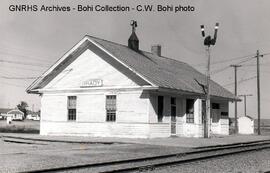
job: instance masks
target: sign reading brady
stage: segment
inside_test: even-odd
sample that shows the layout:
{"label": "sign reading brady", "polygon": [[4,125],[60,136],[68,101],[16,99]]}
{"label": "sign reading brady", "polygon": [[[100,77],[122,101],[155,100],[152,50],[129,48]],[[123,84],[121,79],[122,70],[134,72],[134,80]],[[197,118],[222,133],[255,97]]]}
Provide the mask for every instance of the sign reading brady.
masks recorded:
{"label": "sign reading brady", "polygon": [[103,85],[103,81],[100,79],[88,79],[90,80],[83,81],[81,85],[81,87],[95,87],[102,86]]}

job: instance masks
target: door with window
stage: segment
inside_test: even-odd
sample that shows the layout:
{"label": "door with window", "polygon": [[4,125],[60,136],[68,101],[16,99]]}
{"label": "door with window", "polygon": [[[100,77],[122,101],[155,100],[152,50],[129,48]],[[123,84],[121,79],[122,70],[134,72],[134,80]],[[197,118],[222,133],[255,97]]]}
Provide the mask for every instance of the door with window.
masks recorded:
{"label": "door with window", "polygon": [[216,103],[212,103],[211,116],[213,124],[214,123],[218,123],[220,119],[220,104]]}
{"label": "door with window", "polygon": [[176,135],[176,98],[172,97],[171,98],[171,135]]}

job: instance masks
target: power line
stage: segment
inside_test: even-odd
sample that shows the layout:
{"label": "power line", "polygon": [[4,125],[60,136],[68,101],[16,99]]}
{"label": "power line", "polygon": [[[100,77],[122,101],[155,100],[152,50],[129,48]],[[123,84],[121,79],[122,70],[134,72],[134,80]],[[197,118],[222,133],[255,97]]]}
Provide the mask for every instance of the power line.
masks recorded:
{"label": "power line", "polygon": [[8,85],[16,87],[25,88],[26,88],[26,86],[18,85],[19,84],[14,84],[6,82],[1,81],[0,84]]}
{"label": "power line", "polygon": [[36,79],[39,77],[11,77],[0,75],[1,78],[8,79],[17,79],[21,80],[26,79]]}
{"label": "power line", "polygon": [[[252,55],[247,55],[245,56],[232,58],[227,60],[217,61],[213,63],[210,64],[213,65],[221,63],[228,62],[234,59],[241,59],[245,58],[246,59],[239,62],[235,64],[237,65],[242,64],[246,62],[250,61],[257,56],[254,56],[254,54],[250,54]],[[218,69],[212,71],[211,74],[212,75],[214,75],[224,71],[230,68],[230,66],[225,66],[225,67]],[[264,55],[269,55],[270,53],[264,53],[266,54],[261,54]],[[249,66],[247,65],[242,65],[245,66]],[[254,65],[249,65],[252,66],[256,66]],[[198,65],[200,66],[203,64]],[[260,64],[263,65],[265,64]]]}
{"label": "power line", "polygon": [[[226,70],[230,68],[230,66],[226,66],[220,69],[217,69],[211,72],[211,74],[213,74],[214,75]],[[239,62],[234,65],[238,65],[249,61],[253,59],[253,57],[249,57],[249,58]]]}
{"label": "power line", "polygon": [[40,58],[34,58],[27,56],[14,53],[6,52],[0,50],[0,54],[5,55],[11,55],[19,57],[22,57],[27,59],[31,59],[35,61],[42,61],[46,63],[52,63],[52,61],[45,60],[45,57],[44,59]]}
{"label": "power line", "polygon": [[[246,81],[252,80],[253,79],[258,77],[256,76],[252,76],[254,77],[248,77],[250,78],[243,79],[239,81],[238,80],[238,84],[242,83]],[[228,86],[234,84],[234,82],[230,83],[227,84],[221,86],[224,86],[222,87]]]}
{"label": "power line", "polygon": [[[38,57],[40,57],[44,60],[45,59],[49,59],[47,58],[39,55],[41,55],[41,53],[39,52],[35,52],[28,49],[22,49],[15,46],[15,47],[13,46],[12,48],[9,44],[8,47],[0,46],[0,50],[2,50],[2,52],[8,52],[8,53],[12,52],[16,52],[17,55],[20,55],[21,53],[21,52],[30,54],[32,55],[39,54]],[[39,58],[34,58],[37,59]]]}
{"label": "power line", "polygon": [[237,63],[235,64],[237,65],[247,62],[251,60],[253,60],[254,57],[249,57],[249,58],[244,60]]}
{"label": "power line", "polygon": [[31,68],[33,69],[28,68],[24,68],[20,66],[15,66],[17,67],[11,66],[1,66],[1,70],[3,68],[16,69],[18,69],[32,71],[41,72],[45,70],[41,69],[35,69]]}
{"label": "power line", "polygon": [[[224,60],[216,61],[212,62],[211,65],[214,65],[222,63],[231,62],[233,60],[241,59],[248,58],[252,56],[253,56],[254,58],[255,54],[251,54],[249,55],[238,57],[236,57]],[[206,65],[203,63],[199,63],[201,64],[193,64],[193,66],[202,66]]]}
{"label": "power line", "polygon": [[50,66],[45,66],[44,64],[30,63],[23,62],[17,61],[13,61],[0,59],[0,62],[8,63],[15,64],[26,65],[30,66],[34,66],[45,67],[43,68],[48,67]]}
{"label": "power line", "polygon": [[214,75],[221,72],[226,70],[230,68],[230,66],[226,66],[226,67],[219,69],[213,70],[211,73],[211,75]]}
{"label": "power line", "polygon": [[[257,66],[257,64],[245,64],[247,65],[243,65],[247,67],[252,66]],[[270,63],[262,63],[264,64],[260,64],[260,66],[269,66],[270,64]]]}

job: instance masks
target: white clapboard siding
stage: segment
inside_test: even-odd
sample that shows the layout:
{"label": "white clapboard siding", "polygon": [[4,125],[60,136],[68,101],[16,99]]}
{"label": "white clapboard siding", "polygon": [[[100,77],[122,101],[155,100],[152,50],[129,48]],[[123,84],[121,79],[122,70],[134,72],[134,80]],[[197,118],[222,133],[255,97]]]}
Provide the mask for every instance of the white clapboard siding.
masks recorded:
{"label": "white clapboard siding", "polygon": [[44,120],[62,121],[66,121],[67,119],[67,96],[63,95],[43,95],[41,99],[41,119]]}
{"label": "white clapboard siding", "polygon": [[104,87],[123,86],[138,86],[134,82],[116,69],[101,58],[97,55],[88,49],[83,53],[73,62],[64,70],[49,83],[45,88],[46,89],[50,88],[51,89],[72,88],[76,88],[80,87],[82,82],[91,79],[102,79]]}
{"label": "white clapboard siding", "polygon": [[167,137],[171,136],[171,125],[168,123],[152,123],[154,124],[149,124],[150,129],[149,130],[150,134],[149,132],[149,136],[150,138],[161,137]]}
{"label": "white clapboard siding", "polygon": [[103,123],[81,122],[62,122],[42,121],[42,125],[48,128],[41,128],[41,135],[52,135],[83,136],[106,137],[117,137],[140,138],[145,138],[164,137],[168,137],[171,135],[170,128],[170,124],[166,123],[160,124],[135,123]]}
{"label": "white clapboard siding", "polygon": [[41,135],[64,135],[70,136],[68,135],[77,136],[83,136],[104,137],[119,137],[140,138],[148,138],[148,133],[149,129],[148,124],[144,123],[108,123],[104,123],[82,122],[58,122],[42,121],[42,126],[40,127],[44,126],[48,128],[41,128]]}
{"label": "white clapboard siding", "polygon": [[179,127],[183,129],[182,132],[184,133],[180,134],[176,134],[180,136],[191,137],[202,137],[203,135],[203,124],[198,124],[188,123],[184,123],[186,124],[182,124],[182,128],[181,126]]}
{"label": "white clapboard siding", "polygon": [[[148,94],[146,94],[141,91],[127,91],[125,92],[113,92],[115,93],[107,92],[98,94],[94,93],[68,94],[69,93],[61,94],[44,94],[42,97],[42,107],[41,114],[42,118],[41,125],[41,134],[57,134],[70,135],[75,134],[103,136],[128,136],[128,135],[140,137],[147,137],[149,132],[148,117]],[[106,122],[106,112],[105,103],[107,94],[115,94],[117,99],[117,103],[116,122]],[[67,97],[70,95],[77,95],[77,101],[76,108],[77,112],[76,121],[67,121]]]}
{"label": "white clapboard siding", "polygon": [[220,122],[221,129],[220,132],[221,135],[229,135],[229,119],[221,119]]}
{"label": "white clapboard siding", "polygon": [[149,119],[148,112],[148,94],[141,92],[134,92],[130,93],[126,92],[124,93],[122,92],[117,94],[117,121],[120,122],[141,122],[148,123]]}
{"label": "white clapboard siding", "polygon": [[103,122],[106,120],[105,113],[106,113],[105,108],[105,98],[104,94],[85,94],[83,95],[77,95],[77,121],[84,122],[84,121],[97,122]]}

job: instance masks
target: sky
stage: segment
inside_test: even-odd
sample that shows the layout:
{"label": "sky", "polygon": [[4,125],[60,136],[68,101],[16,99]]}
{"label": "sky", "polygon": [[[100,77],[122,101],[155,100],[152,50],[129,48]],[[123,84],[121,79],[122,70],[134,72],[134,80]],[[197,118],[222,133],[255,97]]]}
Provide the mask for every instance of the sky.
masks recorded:
{"label": "sky", "polygon": [[[270,93],[268,89],[270,85],[270,53],[270,9],[269,11],[270,1],[266,0],[255,1],[251,0],[209,0],[205,1],[199,0],[157,1],[137,1],[117,0],[111,1],[101,0],[97,1],[93,0],[74,1],[70,0],[15,1],[1,0],[0,5],[0,31],[1,35],[0,44],[0,107],[14,107],[21,101],[26,101],[31,109],[38,110],[40,106],[40,96],[26,93],[26,88],[58,59],[87,34],[126,45],[131,32],[130,20],[136,20],[138,24],[136,32],[140,42],[140,49],[150,51],[151,45],[159,43],[162,47],[162,55],[168,57],[188,63],[201,72],[206,73],[207,57],[199,25],[205,24],[206,35],[213,35],[215,23],[219,22],[218,38],[215,46],[211,47],[211,78],[230,91],[234,93],[234,69],[228,66],[232,64],[242,65],[238,70],[237,76],[238,80],[238,94],[253,94],[247,98],[247,114],[255,118],[257,114],[256,59],[254,57],[258,49],[264,55],[260,60],[261,108],[261,118],[270,118]],[[139,12],[135,10],[128,12],[79,12],[75,10],[68,12],[50,12],[32,11],[22,12],[9,10],[10,5],[21,5],[70,6],[75,8],[79,5],[118,5],[135,7],[139,5],[156,5],[193,6],[196,10],[187,12],[164,12],[159,11],[145,12]],[[238,116],[244,116],[244,105],[242,101],[238,105]],[[230,116],[234,117],[234,105],[230,103]]]}

